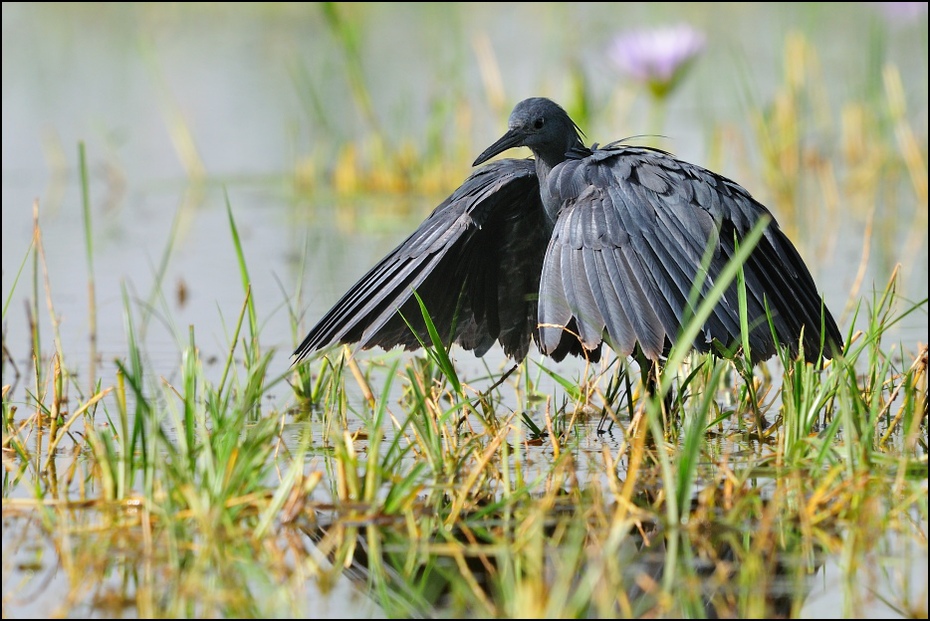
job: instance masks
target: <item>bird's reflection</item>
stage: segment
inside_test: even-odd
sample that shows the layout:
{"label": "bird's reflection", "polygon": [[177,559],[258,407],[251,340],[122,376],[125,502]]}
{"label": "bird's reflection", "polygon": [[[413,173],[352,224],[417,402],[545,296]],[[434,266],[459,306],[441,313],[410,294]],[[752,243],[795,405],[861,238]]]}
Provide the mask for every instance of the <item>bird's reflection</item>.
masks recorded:
{"label": "bird's reflection", "polygon": [[[507,616],[520,613],[512,608],[518,592],[532,591],[539,595],[523,613],[530,616],[554,614],[588,617],[648,617],[684,614],[712,618],[734,618],[750,614],[771,618],[790,618],[801,607],[813,575],[822,564],[819,552],[814,553],[789,538],[773,548],[767,539],[762,550],[753,548],[751,531],[707,523],[673,533],[655,520],[631,520],[615,541],[594,541],[569,502],[541,525],[535,537],[526,536],[527,522],[464,518],[451,528],[438,527],[433,533],[415,532],[408,518],[350,519],[331,515],[303,525],[304,532],[335,568],[381,605],[390,616],[426,618],[454,615]],[[665,581],[668,570],[677,574],[670,587]],[[605,594],[596,589],[619,587]]]}

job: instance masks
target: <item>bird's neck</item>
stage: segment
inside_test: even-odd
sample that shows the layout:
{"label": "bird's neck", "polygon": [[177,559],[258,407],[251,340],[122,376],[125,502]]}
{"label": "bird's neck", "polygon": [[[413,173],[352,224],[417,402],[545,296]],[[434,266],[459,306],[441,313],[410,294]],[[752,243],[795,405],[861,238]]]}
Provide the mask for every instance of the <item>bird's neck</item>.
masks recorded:
{"label": "bird's neck", "polygon": [[538,153],[534,153],[536,172],[541,186],[547,178],[549,174],[555,166],[564,161],[564,155],[562,160],[554,161],[548,160]]}
{"label": "bird's neck", "polygon": [[567,159],[564,152],[558,155],[551,153],[546,154],[534,151],[536,173],[538,178],[540,191],[540,196],[551,226],[555,224],[561,204],[561,199],[553,194],[550,190],[548,180],[550,174],[555,167],[563,162]]}
{"label": "bird's neck", "polygon": [[584,145],[575,137],[573,137],[562,144],[557,146],[554,144],[547,144],[543,148],[537,147],[535,148],[531,147],[536,161],[537,172],[542,180],[544,174],[548,175],[551,170],[567,159],[567,154],[575,149],[584,148]]}

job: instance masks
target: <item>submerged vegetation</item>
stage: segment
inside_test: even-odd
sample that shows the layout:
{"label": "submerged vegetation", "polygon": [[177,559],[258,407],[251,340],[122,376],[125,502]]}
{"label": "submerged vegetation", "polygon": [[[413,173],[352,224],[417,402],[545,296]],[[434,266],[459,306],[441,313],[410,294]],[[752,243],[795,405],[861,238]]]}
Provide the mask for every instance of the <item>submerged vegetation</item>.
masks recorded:
{"label": "submerged vegetation", "polygon": [[[48,616],[227,617],[314,617],[326,606],[338,616],[623,617],[796,617],[826,582],[834,616],[855,617],[878,602],[885,614],[927,618],[927,560],[928,504],[927,343],[900,340],[899,325],[927,313],[929,302],[902,294],[903,270],[927,270],[926,264],[891,266],[873,291],[864,279],[869,246],[840,324],[845,330],[845,353],[820,367],[782,355],[757,366],[674,349],[655,396],[644,391],[635,364],[612,357],[571,368],[532,356],[520,365],[467,372],[438,334],[417,353],[337,350],[290,368],[261,337],[268,319],[256,308],[248,245],[237,227],[236,204],[227,198],[228,234],[235,252],[228,265],[243,285],[223,356],[214,363],[201,346],[203,326],[191,326],[179,346],[179,364],[168,376],[155,370],[144,333],[152,320],[171,321],[158,273],[153,294],[140,302],[124,285],[121,305],[125,348],[115,359],[113,376],[97,372],[95,348],[83,373],[61,339],[37,204],[32,246],[17,266],[5,265],[4,327],[22,290],[28,290],[29,352],[15,351],[23,339],[3,340],[3,617],[14,617],[36,605]],[[816,50],[794,33],[785,40],[785,81],[765,104],[747,87],[746,133],[710,127],[714,153],[736,146],[762,154],[751,172],[770,192],[785,230],[805,230],[846,210],[863,215],[879,238],[889,234],[880,212],[906,195],[913,208],[903,246],[915,258],[926,244],[927,174],[926,123],[911,123],[899,70],[884,63],[872,101],[846,100],[830,150],[803,144],[823,119]],[[295,192],[323,185],[338,194],[454,187],[442,163],[462,147],[437,139],[425,152],[369,148],[364,159],[347,145],[324,166],[311,155],[294,167]],[[360,34],[351,9],[327,4],[321,15],[345,58],[346,78],[358,109],[376,124],[357,46]],[[89,316],[95,317],[94,218],[83,146],[79,147]],[[599,108],[582,87],[569,111],[586,124]],[[308,72],[294,73],[312,110],[322,105]],[[295,338],[301,331],[300,295],[284,294]],[[805,213],[799,206],[814,195],[828,214]],[[269,395],[284,391],[286,406],[269,405]],[[373,126],[373,144],[387,143]],[[101,326],[90,322],[92,345]],[[435,115],[452,114],[449,101]]]}

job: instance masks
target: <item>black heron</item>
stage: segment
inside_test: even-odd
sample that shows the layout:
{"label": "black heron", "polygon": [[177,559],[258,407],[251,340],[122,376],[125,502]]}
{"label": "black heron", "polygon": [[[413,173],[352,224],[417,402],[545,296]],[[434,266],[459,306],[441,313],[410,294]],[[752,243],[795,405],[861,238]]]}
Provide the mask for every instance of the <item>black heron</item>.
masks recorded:
{"label": "black heron", "polygon": [[[546,98],[530,98],[519,103],[510,115],[507,132],[475,160],[474,167],[513,147],[528,146],[534,159],[499,159],[477,169],[406,239],[356,282],[309,332],[294,353],[296,363],[319,350],[338,343],[413,349],[430,340],[414,291],[419,295],[441,336],[480,357],[498,341],[507,355],[519,363],[534,341],[542,353],[558,361],[571,354],[598,361],[605,341],[618,355],[660,364],[681,332],[683,319],[693,311],[692,286],[706,294],[744,237],[769,211],[736,182],[660,150],[618,143],[585,147],[580,130],[560,106]],[[748,338],[753,363],[772,357],[779,344],[813,362],[841,353],[842,337],[798,251],[772,218],[743,266],[750,332]],[[731,283],[692,344],[698,351],[734,355],[742,345],[737,287]],[[775,330],[765,318],[768,309]]]}

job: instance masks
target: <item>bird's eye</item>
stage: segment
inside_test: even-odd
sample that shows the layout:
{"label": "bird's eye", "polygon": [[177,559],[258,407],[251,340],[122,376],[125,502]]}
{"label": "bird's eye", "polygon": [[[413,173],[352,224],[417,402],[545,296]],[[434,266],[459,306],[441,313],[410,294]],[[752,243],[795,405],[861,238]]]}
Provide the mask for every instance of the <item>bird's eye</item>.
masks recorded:
{"label": "bird's eye", "polygon": [[540,117],[535,120],[533,125],[536,130],[540,129],[544,126],[545,122],[544,118]]}

